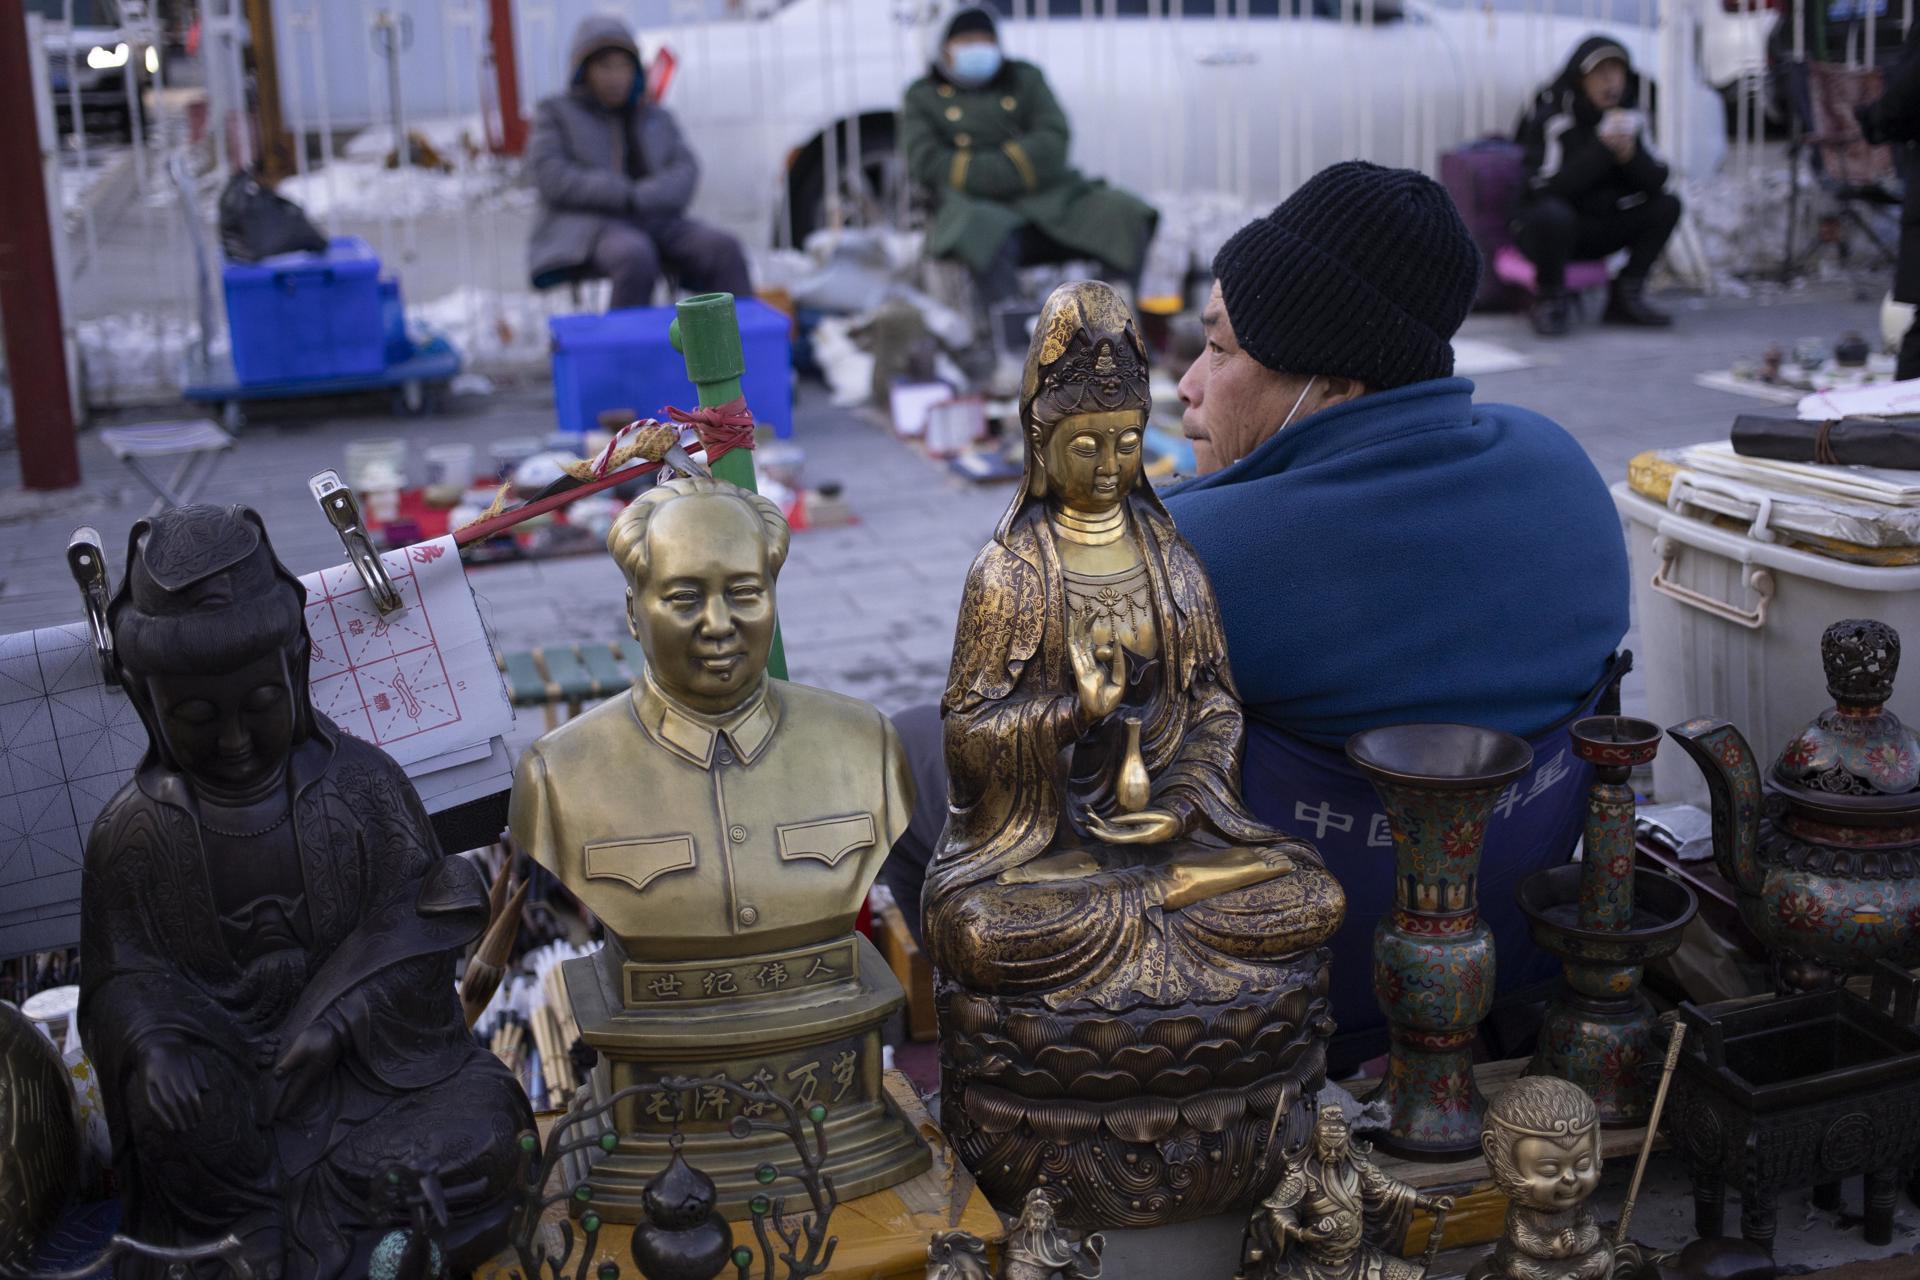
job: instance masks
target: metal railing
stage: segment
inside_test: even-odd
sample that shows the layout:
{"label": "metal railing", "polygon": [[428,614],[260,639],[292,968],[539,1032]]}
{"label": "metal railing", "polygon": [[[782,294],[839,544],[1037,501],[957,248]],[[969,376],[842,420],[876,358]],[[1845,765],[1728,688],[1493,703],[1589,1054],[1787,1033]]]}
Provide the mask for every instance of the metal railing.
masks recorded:
{"label": "metal railing", "polygon": [[[1761,56],[1743,56],[1726,86],[1705,82],[1702,52],[1736,46],[1769,14],[1762,0],[996,0],[1009,53],[1040,63],[1074,124],[1074,166],[1144,194],[1169,214],[1162,227],[1208,220],[1193,244],[1276,202],[1324,165],[1353,156],[1435,172],[1444,149],[1490,134],[1508,135],[1533,95],[1590,29],[1614,33],[1658,92],[1653,130],[1680,182],[1721,172],[1743,181],[1779,162],[1767,143],[1768,71]],[[914,197],[894,149],[903,89],[925,69],[951,5],[934,0],[514,0],[513,21],[523,109],[566,86],[565,47],[581,17],[608,12],[631,24],[648,54],[670,47],[679,68],[666,100],[704,162],[696,214],[725,225],[762,253],[794,245],[796,230],[912,220]],[[482,333],[573,306],[565,290],[529,303],[522,265],[532,197],[508,198],[513,166],[461,145],[447,149],[449,191],[482,193],[456,210],[418,198],[340,141],[365,128],[473,118],[467,138],[485,139],[481,115],[494,109],[488,0],[272,0],[281,105],[296,171],[337,213],[316,220],[365,234],[407,282],[410,303],[453,294],[465,329]],[[207,271],[196,270],[169,189],[172,159],[193,132],[165,110],[130,139],[136,201],[128,215],[142,222],[157,258],[141,298],[113,312],[99,299],[131,288],[102,289],[103,229],[85,199],[56,196],[70,317],[80,330],[112,313],[152,328],[156,363],[174,359],[202,308]],[[199,9],[206,116],[194,189],[203,221],[219,181],[260,154],[250,103],[249,39],[241,0],[204,0]],[[92,165],[101,148],[81,130],[48,143],[69,169]],[[1879,54],[1870,22],[1843,55],[1867,65]],[[390,183],[396,198],[375,201],[355,184]],[[172,101],[162,73],[152,100]],[[380,30],[412,32],[382,45]]]}

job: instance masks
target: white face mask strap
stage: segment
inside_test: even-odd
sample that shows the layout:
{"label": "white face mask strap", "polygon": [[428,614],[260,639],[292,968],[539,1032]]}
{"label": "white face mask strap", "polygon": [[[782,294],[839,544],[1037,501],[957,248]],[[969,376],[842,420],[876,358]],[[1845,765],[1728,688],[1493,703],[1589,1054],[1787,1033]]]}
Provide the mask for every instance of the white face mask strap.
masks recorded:
{"label": "white face mask strap", "polygon": [[1284,430],[1292,421],[1299,408],[1312,389],[1317,379],[1317,375],[1312,375],[1303,389],[1278,430]]}

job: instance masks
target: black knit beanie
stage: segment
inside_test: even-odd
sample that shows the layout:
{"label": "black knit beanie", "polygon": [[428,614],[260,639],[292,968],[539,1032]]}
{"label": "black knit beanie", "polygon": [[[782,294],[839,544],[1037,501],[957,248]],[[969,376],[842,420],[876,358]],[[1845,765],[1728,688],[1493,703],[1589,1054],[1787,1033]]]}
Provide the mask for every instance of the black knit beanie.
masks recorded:
{"label": "black knit beanie", "polygon": [[1320,171],[1268,215],[1245,226],[1222,247],[1213,265],[1239,345],[1265,366],[1279,372],[1347,377],[1380,391],[1453,373],[1452,337],[1468,313],[1480,283],[1481,258],[1446,189],[1418,172],[1350,160]]}

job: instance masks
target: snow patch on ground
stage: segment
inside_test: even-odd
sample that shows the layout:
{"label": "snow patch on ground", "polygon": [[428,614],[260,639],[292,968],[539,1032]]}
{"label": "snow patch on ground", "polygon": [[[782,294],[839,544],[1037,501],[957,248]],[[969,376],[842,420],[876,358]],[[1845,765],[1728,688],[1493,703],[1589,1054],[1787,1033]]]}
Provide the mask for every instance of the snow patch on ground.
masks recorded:
{"label": "snow patch on ground", "polygon": [[313,220],[322,224],[331,219],[366,220],[416,217],[429,214],[493,208],[531,208],[536,200],[533,190],[517,185],[512,169],[487,159],[453,172],[417,168],[388,169],[380,158],[343,158],[308,174],[289,177],[278,186],[279,193],[302,207]]}
{"label": "snow patch on ground", "polygon": [[[1680,191],[1717,290],[1742,297],[1756,283],[1779,280],[1784,266],[1791,262],[1797,280],[1822,281],[1884,276],[1890,268],[1860,228],[1835,219],[1842,206],[1823,190],[1811,169],[1810,157],[1802,157],[1797,197],[1793,172],[1784,156],[1746,171],[1730,171],[1686,181]],[[1898,239],[1898,209],[1855,202],[1852,206],[1889,246]],[[1851,257],[1843,260],[1839,247],[1849,248]],[[1791,243],[1788,236],[1790,210],[1793,224]],[[1839,238],[1822,243],[1822,235]]]}
{"label": "snow patch on ground", "polygon": [[[76,323],[75,336],[79,350],[85,403],[97,407],[163,403],[176,399],[186,380],[190,357],[195,356],[200,326],[183,316],[155,314],[111,315]],[[211,355],[216,360],[229,349],[224,328],[213,336]]]}
{"label": "snow patch on ground", "polygon": [[448,338],[468,368],[478,371],[520,369],[545,365],[549,358],[548,317],[571,308],[571,301],[563,291],[554,296],[530,292],[505,292],[468,286],[426,303],[408,305],[409,327],[417,342],[434,333]]}
{"label": "snow patch on ground", "polygon": [[1149,200],[1161,214],[1142,274],[1139,293],[1144,298],[1181,295],[1183,283],[1192,270],[1208,272],[1220,246],[1244,225],[1270,211],[1267,207],[1255,206],[1225,192],[1157,192]]}
{"label": "snow patch on ground", "polygon": [[83,167],[75,156],[64,158],[59,173],[59,206],[70,221],[78,217],[89,196],[112,171],[114,157],[110,154],[90,153],[88,163]]}
{"label": "snow patch on ground", "polygon": [[[475,155],[487,149],[485,122],[477,115],[406,121],[406,131],[411,137],[423,139],[450,160],[462,155]],[[353,160],[381,161],[394,150],[394,131],[390,125],[380,124],[363,129],[346,143],[339,154]]]}

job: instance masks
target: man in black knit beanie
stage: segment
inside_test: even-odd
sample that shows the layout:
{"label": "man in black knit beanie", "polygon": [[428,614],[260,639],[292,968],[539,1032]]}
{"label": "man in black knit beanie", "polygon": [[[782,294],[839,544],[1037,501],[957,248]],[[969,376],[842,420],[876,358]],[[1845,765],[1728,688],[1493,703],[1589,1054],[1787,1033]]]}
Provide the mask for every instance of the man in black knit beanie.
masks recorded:
{"label": "man in black knit beanie", "polygon": [[1276,209],[1237,232],[1215,258],[1216,283],[1203,315],[1208,345],[1179,383],[1201,476],[1166,495],[1167,506],[1206,567],[1220,603],[1234,678],[1247,713],[1242,789],[1257,817],[1318,844],[1347,891],[1348,922],[1332,942],[1334,1016],[1357,1054],[1373,1048],[1382,1019],[1370,990],[1371,930],[1393,903],[1393,861],[1378,799],[1340,752],[1350,734],[1391,724],[1456,722],[1500,728],[1530,741],[1536,765],[1490,822],[1481,872],[1481,914],[1495,934],[1502,996],[1556,971],[1531,941],[1511,891],[1520,875],[1568,859],[1584,820],[1584,800],[1565,721],[1592,708],[1616,675],[1613,652],[1627,629],[1629,588],[1624,540],[1607,488],[1581,446],[1552,421],[1515,406],[1474,403],[1472,383],[1453,376],[1452,338],[1471,308],[1482,264],[1446,190],[1420,173],[1349,161],[1319,172]]}
{"label": "man in black knit beanie", "polygon": [[1453,370],[1451,339],[1473,304],[1482,268],[1480,256],[1445,189],[1418,173],[1353,160],[1322,170],[1269,215],[1250,223],[1228,240],[1214,261],[1216,284],[1202,316],[1209,347],[1181,381],[1186,425],[1201,476],[1237,461],[1285,425],[1367,393],[1450,376]]}

